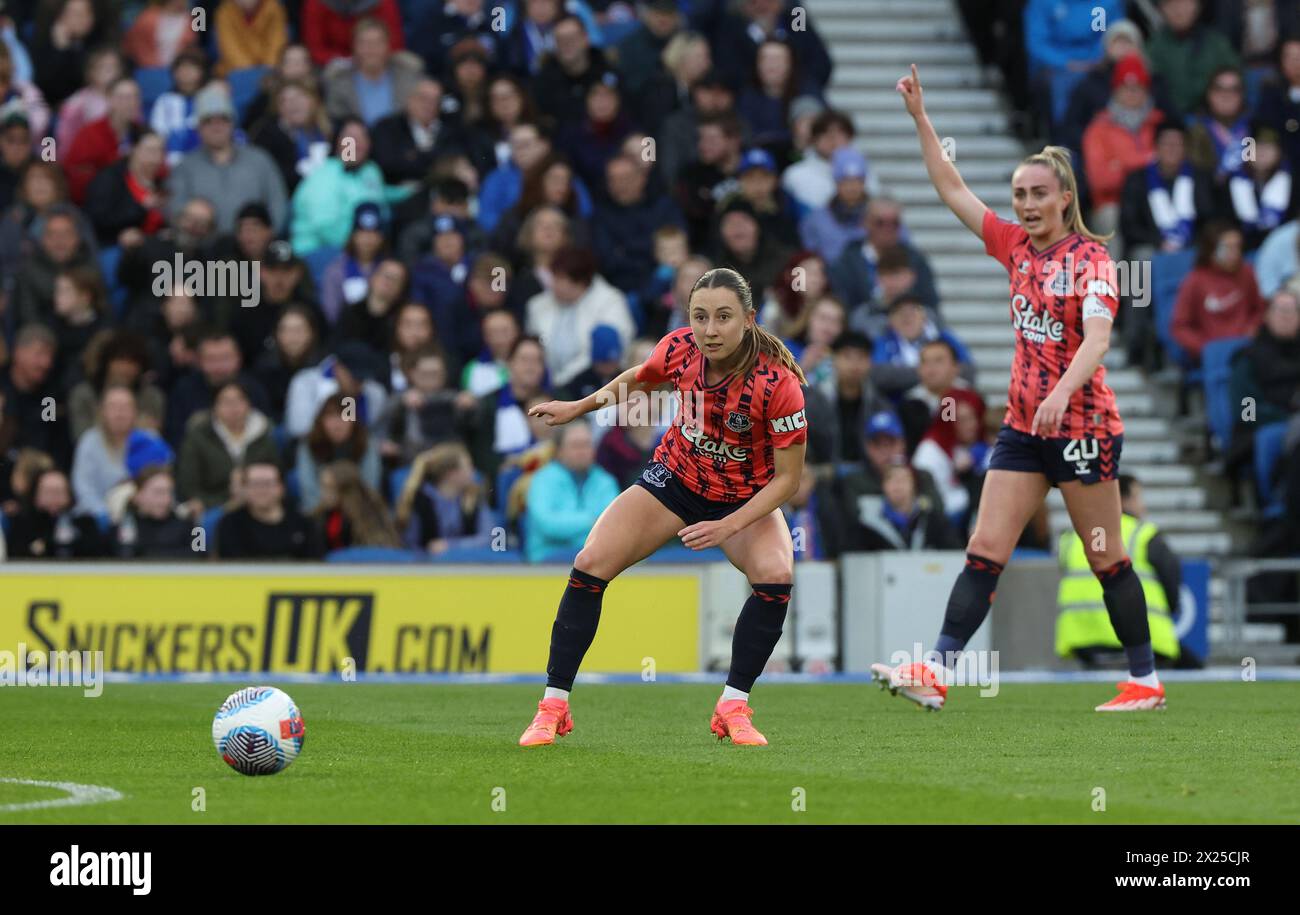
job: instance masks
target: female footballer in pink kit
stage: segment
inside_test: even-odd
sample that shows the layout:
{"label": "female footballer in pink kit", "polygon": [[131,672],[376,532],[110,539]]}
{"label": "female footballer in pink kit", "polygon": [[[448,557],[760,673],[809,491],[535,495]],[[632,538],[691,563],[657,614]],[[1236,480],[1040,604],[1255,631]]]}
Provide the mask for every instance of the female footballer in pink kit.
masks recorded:
{"label": "female footballer in pink kit", "polygon": [[1102,585],[1108,615],[1127,656],[1130,677],[1118,686],[1119,693],[1096,711],[1141,711],[1165,707],[1165,691],[1156,677],[1143,590],[1127,556],[1122,538],[1118,470],[1123,428],[1102,364],[1118,306],[1113,263],[1100,238],[1089,231],[1082,220],[1068,150],[1051,146],[1022,160],[1012,178],[1012,204],[1020,225],[1001,220],[966,187],[954,164],[946,157],[924,107],[916,65],[896,86],[916,124],[928,175],[943,201],[1008,271],[1016,344],[1006,416],[992,453],[964,569],[951,592],[939,638],[925,660],[897,666],[873,665],[873,674],[884,685],[927,708],[940,709],[946,700],[950,667],[989,612],[999,576],[1026,525],[1053,485],[1060,488],[1075,530],[1085,545],[1089,563]]}
{"label": "female footballer in pink kit", "polygon": [[735,626],[729,675],[711,718],[711,732],[738,745],[767,745],[767,740],[754,726],[747,696],[780,638],[791,590],[793,559],[792,536],[779,508],[796,492],[803,472],[806,433],[801,369],[781,340],[758,325],[749,286],[737,272],[721,267],[704,273],[690,292],[688,311],[690,326],[667,333],[644,363],[623,373],[599,391],[578,402],[553,401],[535,406],[530,412],[547,418],[547,425],[565,424],[605,405],[626,401],[631,393],[669,385],[682,396],[682,412],[661,441],[641,478],[617,497],[599,517],[574,561],[552,630],[546,688],[534,718],[519,740],[520,746],[548,745],[574,728],[568,700],[580,664],[596,633],[604,591],[612,579],[677,536],[692,550],[716,546],[746,575],[752,589]]}

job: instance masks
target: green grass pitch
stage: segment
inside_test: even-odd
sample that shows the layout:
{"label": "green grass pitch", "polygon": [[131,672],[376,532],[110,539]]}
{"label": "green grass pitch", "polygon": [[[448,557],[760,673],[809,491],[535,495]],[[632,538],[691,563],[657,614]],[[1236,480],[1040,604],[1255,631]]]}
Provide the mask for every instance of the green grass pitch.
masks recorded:
{"label": "green grass pitch", "polygon": [[[540,686],[488,685],[288,684],[308,726],[303,754],[287,771],[271,777],[242,777],[220,761],[209,738],[212,715],[234,684],[107,684],[102,698],[86,699],[75,689],[9,688],[0,691],[0,778],[64,781],[112,787],[126,798],[95,805],[5,812],[6,806],[59,797],[56,790],[0,783],[0,826],[24,823],[807,823],[916,822],[1111,823],[1300,822],[1300,687],[1292,683],[1173,683],[1165,713],[1100,715],[1091,707],[1112,694],[1109,684],[1008,685],[996,698],[980,698],[975,688],[954,689],[943,713],[927,713],[868,684],[762,685],[754,692],[755,722],[773,743],[765,749],[719,744],[707,729],[718,688],[710,685],[581,685],[574,693],[575,731],[552,747],[521,750],[515,742],[534,711]],[[194,788],[205,789],[206,811],[191,810]],[[1096,788],[1105,789],[1105,812],[1093,811]]]}

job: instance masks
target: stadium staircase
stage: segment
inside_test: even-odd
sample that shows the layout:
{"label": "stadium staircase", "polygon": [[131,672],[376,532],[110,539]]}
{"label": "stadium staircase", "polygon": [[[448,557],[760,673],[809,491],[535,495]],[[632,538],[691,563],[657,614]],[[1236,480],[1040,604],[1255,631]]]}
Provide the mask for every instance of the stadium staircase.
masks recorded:
{"label": "stadium staircase", "polygon": [[[1011,218],[1009,183],[1013,167],[1027,151],[1013,133],[998,71],[982,68],[953,0],[809,0],[807,5],[836,65],[828,101],[852,115],[858,131],[858,142],[886,190],[902,202],[909,236],[931,260],[941,298],[941,315],[975,356],[978,390],[994,410],[1004,406],[1014,345],[1007,307],[1008,282],[1005,272],[983,252],[982,244],[940,202],[927,177],[912,122],[893,87],[913,62],[919,67],[928,112],[941,138],[955,137],[955,160],[970,190],[1005,217]],[[1135,369],[1124,368],[1122,347],[1114,347],[1106,360],[1109,382],[1117,393],[1126,426],[1122,468],[1144,482],[1151,519],[1166,531],[1172,546],[1184,556],[1217,556],[1231,551],[1234,542],[1222,512],[1213,509],[1197,465],[1185,460],[1175,425],[1173,396]],[[1059,493],[1053,492],[1050,508],[1053,532],[1065,529],[1068,521]]]}

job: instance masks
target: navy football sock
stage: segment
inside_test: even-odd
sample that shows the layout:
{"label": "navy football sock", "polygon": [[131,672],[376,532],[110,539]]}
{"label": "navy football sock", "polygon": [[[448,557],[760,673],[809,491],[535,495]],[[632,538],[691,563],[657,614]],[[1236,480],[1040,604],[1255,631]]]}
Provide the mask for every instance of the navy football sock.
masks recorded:
{"label": "navy football sock", "polygon": [[573,568],[570,574],[569,581],[561,600],[553,628],[547,670],[547,686],[568,691],[572,689],[580,665],[597,632],[603,594],[608,582]]}
{"label": "navy football sock", "polygon": [[754,584],[750,598],[746,601],[735,626],[729,674],[726,685],[745,693],[750,692],[755,681],[766,665],[781,635],[792,588],[792,584]]}
{"label": "navy football sock", "polygon": [[968,552],[965,566],[955,582],[951,592],[940,634],[931,653],[937,653],[945,665],[953,654],[962,651],[987,616],[994,598],[998,579],[1003,569],[1003,565]]}
{"label": "navy football sock", "polygon": [[1095,573],[1103,588],[1103,597],[1112,626],[1126,654],[1131,675],[1139,677],[1151,674],[1154,670],[1154,654],[1151,642],[1145,595],[1141,583],[1128,558],[1099,571]]}

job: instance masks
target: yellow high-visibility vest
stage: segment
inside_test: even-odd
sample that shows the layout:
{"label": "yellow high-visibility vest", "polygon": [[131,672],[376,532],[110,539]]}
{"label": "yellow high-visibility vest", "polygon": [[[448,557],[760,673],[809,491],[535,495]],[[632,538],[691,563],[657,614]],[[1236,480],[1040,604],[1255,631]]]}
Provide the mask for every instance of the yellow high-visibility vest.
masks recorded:
{"label": "yellow high-visibility vest", "polygon": [[[1063,573],[1058,592],[1058,612],[1055,643],[1056,654],[1066,658],[1079,648],[1120,648],[1121,644],[1113,629],[1105,606],[1102,587],[1088,563],[1083,542],[1072,529],[1062,533],[1058,546],[1058,556]],[[1173,620],[1164,590],[1147,555],[1148,545],[1158,530],[1155,525],[1125,514],[1122,518],[1122,534],[1128,555],[1141,583],[1146,599],[1150,632],[1154,653],[1170,658],[1178,658],[1179,647]]]}

